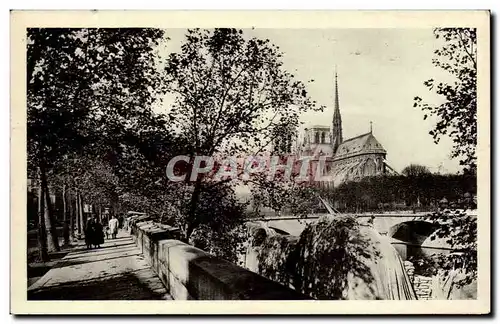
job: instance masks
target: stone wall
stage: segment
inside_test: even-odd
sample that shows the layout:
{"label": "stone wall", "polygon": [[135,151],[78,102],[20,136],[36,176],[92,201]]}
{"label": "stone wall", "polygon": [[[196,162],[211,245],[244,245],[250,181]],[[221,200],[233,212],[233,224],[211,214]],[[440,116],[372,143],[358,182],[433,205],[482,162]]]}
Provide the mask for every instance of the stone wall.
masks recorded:
{"label": "stone wall", "polygon": [[418,299],[421,300],[428,300],[432,298],[432,278],[423,276],[416,275],[414,279],[414,284],[413,282],[414,289]]}
{"label": "stone wall", "polygon": [[404,262],[405,269],[412,283],[415,294],[419,300],[427,300],[432,299],[432,278],[418,275],[414,275],[414,267],[412,263],[408,261]]}
{"label": "stone wall", "polygon": [[234,264],[209,254],[199,249],[180,241],[180,229],[156,223],[143,216],[132,216],[127,221],[129,230],[134,240],[153,269],[158,275],[175,300],[301,300],[310,298],[282,285]]}

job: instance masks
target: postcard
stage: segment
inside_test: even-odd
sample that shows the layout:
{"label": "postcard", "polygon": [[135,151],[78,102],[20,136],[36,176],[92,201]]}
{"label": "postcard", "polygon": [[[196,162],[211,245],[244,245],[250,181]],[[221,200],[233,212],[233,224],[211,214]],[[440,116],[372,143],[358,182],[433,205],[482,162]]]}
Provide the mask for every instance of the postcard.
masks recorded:
{"label": "postcard", "polygon": [[490,314],[490,12],[484,11],[11,11],[11,314]]}

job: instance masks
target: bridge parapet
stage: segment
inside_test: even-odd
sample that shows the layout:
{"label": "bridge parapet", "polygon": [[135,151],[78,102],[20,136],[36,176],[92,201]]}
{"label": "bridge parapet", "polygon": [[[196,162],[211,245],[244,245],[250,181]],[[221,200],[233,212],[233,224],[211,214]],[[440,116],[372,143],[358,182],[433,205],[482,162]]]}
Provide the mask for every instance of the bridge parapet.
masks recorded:
{"label": "bridge parapet", "polygon": [[160,278],[174,299],[179,300],[302,300],[310,298],[278,283],[222,259],[209,254],[195,247],[180,241],[180,229],[156,223],[147,218],[140,219],[131,217],[128,222],[133,239],[140,248],[145,258]]}

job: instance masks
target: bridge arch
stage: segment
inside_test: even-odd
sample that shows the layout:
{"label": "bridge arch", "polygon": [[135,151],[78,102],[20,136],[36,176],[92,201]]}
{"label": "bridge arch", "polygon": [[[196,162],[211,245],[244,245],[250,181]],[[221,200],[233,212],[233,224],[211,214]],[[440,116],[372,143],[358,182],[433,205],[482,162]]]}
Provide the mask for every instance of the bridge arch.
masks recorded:
{"label": "bridge arch", "polygon": [[434,240],[430,239],[431,235],[438,229],[437,225],[427,221],[421,220],[411,220],[393,225],[389,230],[387,234],[391,239],[393,247],[397,250],[404,261],[411,257],[418,257],[430,256],[437,253],[440,254],[446,254],[451,252],[452,248],[438,240]]}
{"label": "bridge arch", "polygon": [[388,236],[394,239],[404,242],[420,245],[433,233],[437,230],[437,225],[434,224],[428,221],[420,220],[410,220],[412,221],[407,221],[396,224],[389,228],[388,232]]}

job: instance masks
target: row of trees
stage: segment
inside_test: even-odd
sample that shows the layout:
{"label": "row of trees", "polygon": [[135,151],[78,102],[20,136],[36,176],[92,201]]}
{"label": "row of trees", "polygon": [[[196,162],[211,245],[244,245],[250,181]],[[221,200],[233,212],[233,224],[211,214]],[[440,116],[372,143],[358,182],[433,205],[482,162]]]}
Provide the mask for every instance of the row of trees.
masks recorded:
{"label": "row of trees", "polygon": [[69,244],[75,222],[79,224],[77,228],[81,231],[85,220],[83,216],[83,202],[97,206],[115,206],[119,203],[120,191],[131,186],[129,174],[124,177],[127,165],[135,164],[140,167],[141,161],[133,156],[140,148],[142,138],[141,134],[145,129],[148,134],[165,134],[163,117],[154,115],[151,108],[156,93],[150,89],[160,77],[154,67],[157,59],[156,48],[163,37],[163,31],[150,29],[28,29],[27,66],[28,109],[27,113],[28,175],[38,189],[39,214],[38,221],[40,260],[48,260],[48,251],[59,249],[54,214],[54,207],[49,197],[52,192],[62,194],[64,205],[63,211],[65,244]]}
{"label": "row of trees", "polygon": [[444,198],[450,203],[460,204],[471,198],[476,192],[477,181],[475,175],[444,175],[427,173],[416,176],[400,175],[385,175],[365,178],[359,181],[347,182],[334,189],[321,193],[336,205],[339,211],[350,212],[376,211],[402,209],[412,209],[416,207],[420,207],[425,210],[437,209],[440,205],[440,201]]}
{"label": "row of trees", "polygon": [[[300,113],[312,109],[322,110],[308,96],[305,85],[282,67],[282,52],[267,40],[245,37],[240,29],[188,30],[181,50],[164,58],[159,50],[169,43],[162,29],[28,29],[27,63],[28,133],[28,175],[38,190],[38,234],[41,260],[48,260],[48,251],[59,249],[51,193],[60,192],[64,198],[63,212],[65,244],[69,243],[75,224],[84,222],[83,212],[79,211],[83,203],[110,208],[115,211],[130,209],[148,212],[161,221],[181,227],[186,241],[197,231],[227,232],[231,232],[243,217],[244,207],[234,196],[234,187],[230,180],[210,181],[201,176],[194,181],[172,182],[167,179],[165,170],[168,162],[173,156],[186,155],[191,158],[188,168],[192,165],[195,156],[254,154],[266,149],[274,134],[298,126]],[[153,109],[167,95],[175,101],[163,114],[155,113]]]}

